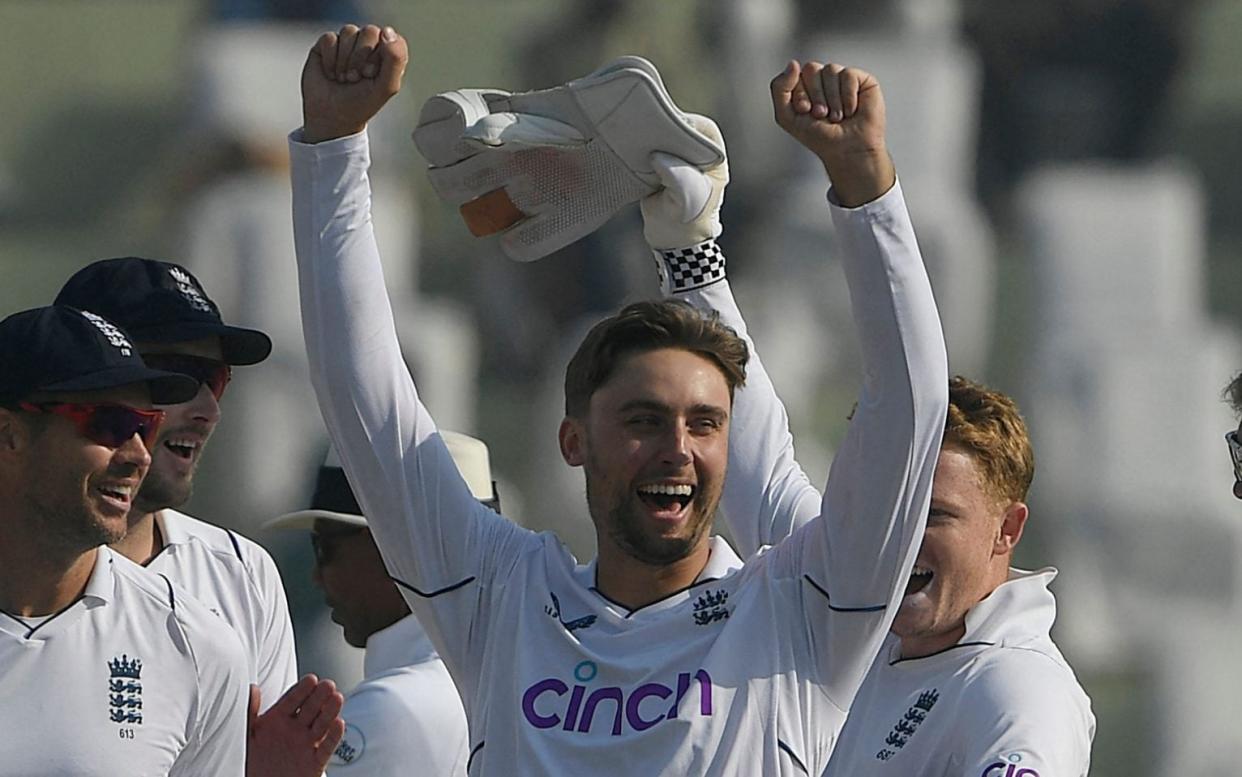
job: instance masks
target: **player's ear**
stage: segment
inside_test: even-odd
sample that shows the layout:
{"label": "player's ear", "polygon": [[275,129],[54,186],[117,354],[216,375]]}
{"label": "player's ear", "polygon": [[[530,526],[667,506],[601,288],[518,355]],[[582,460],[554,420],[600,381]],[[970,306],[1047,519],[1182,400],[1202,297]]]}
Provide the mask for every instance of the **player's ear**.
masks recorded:
{"label": "player's ear", "polygon": [[1029,513],[1027,505],[1022,502],[1011,502],[1005,508],[993,551],[995,555],[1011,554],[1022,536]]}
{"label": "player's ear", "polygon": [[561,423],[558,433],[559,444],[562,455],[567,464],[571,466],[582,466],[585,461],[585,431],[582,426],[582,422],[567,416]]}

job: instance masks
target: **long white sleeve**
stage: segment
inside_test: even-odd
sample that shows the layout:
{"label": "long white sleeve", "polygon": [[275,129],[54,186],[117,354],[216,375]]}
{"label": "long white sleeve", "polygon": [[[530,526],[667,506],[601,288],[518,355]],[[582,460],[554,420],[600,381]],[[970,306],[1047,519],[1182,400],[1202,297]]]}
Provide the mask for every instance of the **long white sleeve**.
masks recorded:
{"label": "long white sleeve", "polygon": [[297,143],[297,132],[291,139],[294,227],[303,322],[311,377],[324,419],[389,570],[456,676],[477,663],[489,620],[477,617],[485,602],[480,588],[505,573],[524,550],[541,547],[536,536],[495,515],[471,495],[419,398],[400,351],[370,217],[369,157],[366,133],[313,145]]}
{"label": "long white sleeve", "polygon": [[[833,698],[850,698],[887,630],[921,541],[947,406],[947,357],[934,300],[899,185],[861,208],[846,209],[831,204],[863,359],[863,388],[845,440],[836,457],[822,498],[795,461],[786,413],[760,361],[726,282],[721,281],[681,295],[697,307],[714,309],[747,339],[753,350],[746,385],[735,397],[730,443],[732,448],[721,511],[744,554],[792,536],[801,570],[823,600],[807,602],[812,638],[833,658],[826,683]],[[820,620],[810,613],[818,604],[827,606],[831,615]]]}
{"label": "long white sleeve", "polygon": [[745,386],[736,392],[731,422],[728,473],[722,495],[719,511],[741,556],[746,558],[765,545],[773,545],[787,537],[797,528],[818,516],[823,496],[794,459],[794,443],[785,409],[763,364],[726,279],[679,296],[700,309],[719,311],[722,320],[746,340],[750,353]]}

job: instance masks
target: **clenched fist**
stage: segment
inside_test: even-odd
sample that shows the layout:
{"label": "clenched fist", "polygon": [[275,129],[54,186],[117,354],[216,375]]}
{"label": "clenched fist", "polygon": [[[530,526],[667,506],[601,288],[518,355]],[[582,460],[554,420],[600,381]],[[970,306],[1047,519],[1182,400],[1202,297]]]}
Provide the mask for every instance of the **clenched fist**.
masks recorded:
{"label": "clenched fist", "polygon": [[390,27],[345,25],[338,33],[323,33],[310,51],[302,73],[301,83],[303,102],[303,142],[315,143],[360,132],[390,98],[399,91],[408,60],[408,52],[406,40]]}
{"label": "clenched fist", "polygon": [[830,63],[809,62],[803,65],[792,59],[770,84],[776,123],[818,156],[831,178],[837,201],[848,207],[864,204],[885,193],[895,183],[895,171],[885,143],[885,105],[878,81],[865,71]]}

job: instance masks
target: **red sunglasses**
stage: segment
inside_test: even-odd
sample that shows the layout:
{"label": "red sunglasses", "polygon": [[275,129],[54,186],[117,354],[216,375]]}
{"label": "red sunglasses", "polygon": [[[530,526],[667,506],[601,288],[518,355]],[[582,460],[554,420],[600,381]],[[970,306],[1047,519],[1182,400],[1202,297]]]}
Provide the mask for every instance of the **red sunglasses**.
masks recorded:
{"label": "red sunglasses", "polygon": [[142,354],[143,361],[149,368],[180,373],[191,377],[198,381],[200,385],[206,385],[218,402],[231,379],[231,366],[224,362],[194,355],[171,353],[159,353],[157,354]]}
{"label": "red sunglasses", "polygon": [[104,447],[120,448],[137,434],[149,451],[154,444],[165,414],[160,410],[144,410],[117,404],[39,403],[20,402],[19,406],[21,410],[32,413],[59,415],[72,421],[80,435]]}

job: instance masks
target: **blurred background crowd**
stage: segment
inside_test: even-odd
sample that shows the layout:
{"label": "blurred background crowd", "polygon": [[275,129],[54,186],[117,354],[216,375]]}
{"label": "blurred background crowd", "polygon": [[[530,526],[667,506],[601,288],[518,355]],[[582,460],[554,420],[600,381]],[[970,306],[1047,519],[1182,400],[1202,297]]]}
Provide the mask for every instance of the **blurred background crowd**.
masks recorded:
{"label": "blurred background crowd", "polygon": [[651,58],[682,108],[715,116],[728,142],[732,176],[723,216],[730,275],[754,336],[790,411],[803,467],[822,481],[856,393],[857,358],[825,208],[823,171],[772,123],[767,83],[789,57],[851,63],[877,74],[887,95],[890,141],[944,318],[953,372],[984,380],[1020,400],[1033,431],[1038,466],[1021,566],[1057,565],[1060,614],[1055,635],[1091,695],[1098,720],[1093,775],[1231,776],[1242,762],[1242,676],[1232,652],[1242,639],[1242,510],[1233,497],[1222,433],[1235,425],[1219,393],[1242,362],[1242,4],[1234,0],[465,0],[429,4],[387,0],[0,0],[0,27],[9,33],[0,53],[0,314],[48,303],[70,273],[98,257],[135,255],[181,262],[197,274],[230,323],[261,328],[275,340],[274,356],[258,367],[238,369],[187,511],[266,543],[280,563],[294,612],[302,667],[352,684],[360,669],[311,585],[309,542],[256,530],[266,519],[306,505],[327,442],[306,377],[294,271],[285,135],[300,123],[298,75],[316,33],[353,20],[393,24],[411,41],[406,87],[372,128],[377,228],[409,364],[437,421],[486,440],[507,514],[527,527],[556,530],[583,560],[594,553],[579,473],[562,464],[556,446],[564,365],[587,325],[625,302],[657,293],[636,207],[587,239],[531,266],[509,262],[491,242],[472,239],[454,211],[432,195],[409,135],[423,99],[464,85],[518,90],[561,84],[624,52]]}

